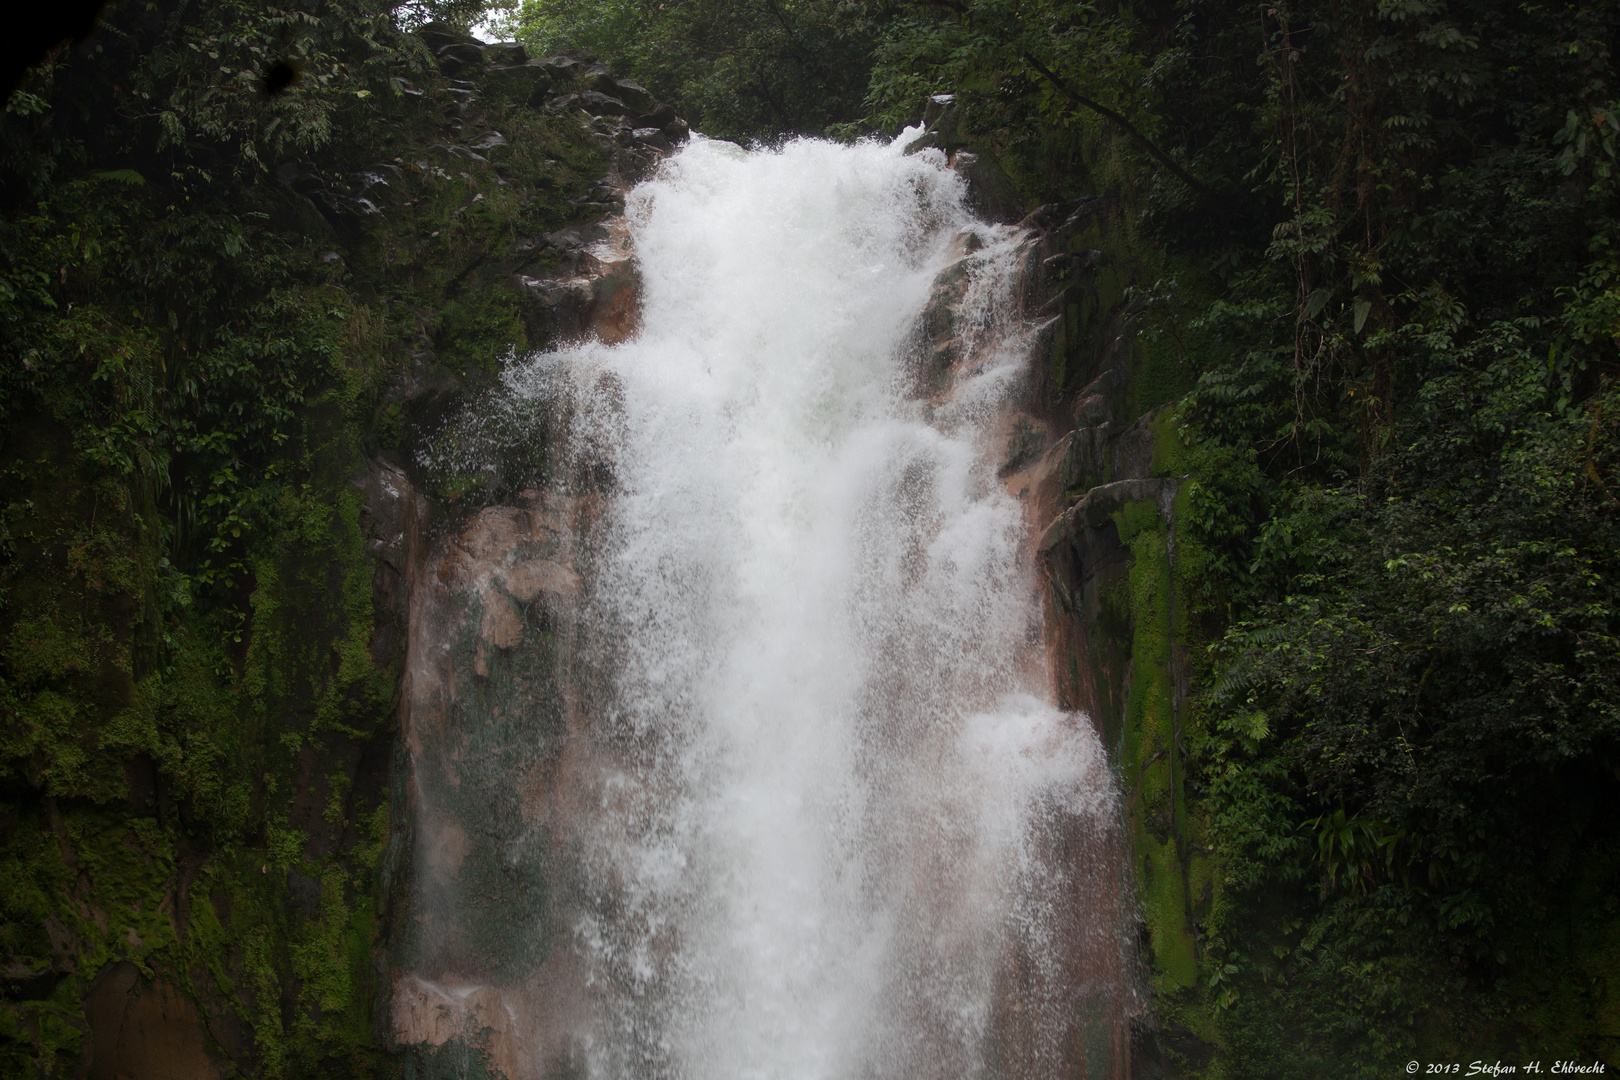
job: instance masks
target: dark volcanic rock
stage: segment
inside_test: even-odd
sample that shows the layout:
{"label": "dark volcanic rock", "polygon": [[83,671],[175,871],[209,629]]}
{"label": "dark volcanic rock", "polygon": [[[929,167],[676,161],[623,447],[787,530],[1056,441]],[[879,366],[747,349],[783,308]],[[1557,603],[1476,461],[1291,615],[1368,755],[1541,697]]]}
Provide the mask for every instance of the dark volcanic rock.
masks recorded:
{"label": "dark volcanic rock", "polygon": [[558,55],[541,58],[533,62],[545,69],[556,79],[574,79],[583,71],[584,67],[581,61],[576,58]]}
{"label": "dark volcanic rock", "polygon": [[987,220],[1008,224],[1016,223],[1025,215],[1016,185],[992,156],[960,150],[951,155],[951,168],[967,180],[975,212]]}
{"label": "dark volcanic rock", "polygon": [[435,21],[420,26],[414,31],[415,35],[431,49],[437,49],[448,45],[461,43],[478,44],[475,39],[451,23],[440,21]]}
{"label": "dark volcanic rock", "polygon": [[635,142],[639,144],[652,147],[666,154],[673,153],[673,145],[660,129],[655,127],[634,128],[632,135]]}
{"label": "dark volcanic rock", "polygon": [[513,104],[537,105],[543,103],[534,99],[537,94],[543,95],[556,85],[554,71],[536,60],[518,64],[491,67],[481,75],[480,82],[483,93],[491,97]]}
{"label": "dark volcanic rock", "polygon": [[501,42],[485,46],[485,55],[493,65],[521,65],[527,63],[529,59],[525,48],[521,43]]}
{"label": "dark volcanic rock", "polygon": [[613,90],[606,91],[625,103],[637,112],[649,112],[655,109],[658,104],[652,94],[637,83],[627,80],[618,80]]}
{"label": "dark volcanic rock", "polygon": [[578,95],[578,104],[594,116],[630,116],[633,112],[623,101],[591,89]]}
{"label": "dark volcanic rock", "polygon": [[666,103],[659,103],[646,114],[635,119],[635,127],[648,127],[663,128],[678,118],[675,109]]}
{"label": "dark volcanic rock", "polygon": [[485,65],[486,59],[483,48],[473,43],[456,43],[440,47],[437,51],[439,67],[449,76],[455,77],[470,73]]}

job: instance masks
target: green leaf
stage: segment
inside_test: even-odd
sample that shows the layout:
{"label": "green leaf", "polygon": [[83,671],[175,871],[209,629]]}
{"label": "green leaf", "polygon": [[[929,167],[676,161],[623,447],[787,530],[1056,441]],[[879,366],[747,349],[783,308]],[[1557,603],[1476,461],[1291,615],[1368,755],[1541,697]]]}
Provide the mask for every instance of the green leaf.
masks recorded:
{"label": "green leaf", "polygon": [[99,171],[92,174],[94,179],[114,182],[130,186],[143,186],[146,182],[141,174],[132,169],[125,168],[112,170]]}
{"label": "green leaf", "polygon": [[1330,295],[1329,289],[1319,288],[1311,294],[1306,303],[1303,316],[1304,320],[1314,320],[1326,305]]}

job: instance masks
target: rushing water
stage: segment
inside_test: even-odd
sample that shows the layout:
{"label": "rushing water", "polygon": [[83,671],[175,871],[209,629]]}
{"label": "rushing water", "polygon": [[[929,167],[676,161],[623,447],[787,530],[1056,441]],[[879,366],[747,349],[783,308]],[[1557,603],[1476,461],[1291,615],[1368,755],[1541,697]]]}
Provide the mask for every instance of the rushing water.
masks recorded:
{"label": "rushing water", "polygon": [[[1028,333],[1018,313],[1019,234],[972,220],[960,180],[935,153],[906,156],[896,146],[797,142],[759,153],[698,139],[630,195],[627,215],[642,281],[640,333],[622,345],[581,344],[514,366],[501,410],[554,412],[553,482],[597,499],[578,540],[580,585],[572,692],[584,717],[573,818],[560,828],[574,874],[564,945],[579,968],[575,1063],[598,1080],[837,1080],[1113,1074],[1118,1051],[1082,1044],[1118,1023],[1119,970],[1086,970],[1118,952],[1117,889],[1104,862],[1114,819],[1112,782],[1091,724],[1052,705],[1035,560],[1025,506],[997,472],[1008,455],[1007,415],[1026,380]],[[942,272],[953,266],[966,283],[956,310],[963,360],[938,381],[919,321]]]}

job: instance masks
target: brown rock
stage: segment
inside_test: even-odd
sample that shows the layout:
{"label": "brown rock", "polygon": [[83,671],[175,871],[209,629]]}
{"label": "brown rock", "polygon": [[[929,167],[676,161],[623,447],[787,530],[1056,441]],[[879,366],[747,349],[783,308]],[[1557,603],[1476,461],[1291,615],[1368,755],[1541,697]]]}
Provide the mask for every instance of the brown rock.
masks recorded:
{"label": "brown rock", "polygon": [[208,1052],[204,1024],[194,1004],[176,986],[164,980],[146,981],[133,963],[124,961],[104,967],[84,1001],[84,1011],[91,1027],[92,1047],[89,1080],[126,1080],[131,1077],[158,1080],[219,1080],[223,1072]]}
{"label": "brown rock", "polygon": [[523,637],[523,623],[510,604],[497,595],[487,595],[485,601],[486,605],[481,628],[481,637],[496,648],[509,649],[520,643]]}

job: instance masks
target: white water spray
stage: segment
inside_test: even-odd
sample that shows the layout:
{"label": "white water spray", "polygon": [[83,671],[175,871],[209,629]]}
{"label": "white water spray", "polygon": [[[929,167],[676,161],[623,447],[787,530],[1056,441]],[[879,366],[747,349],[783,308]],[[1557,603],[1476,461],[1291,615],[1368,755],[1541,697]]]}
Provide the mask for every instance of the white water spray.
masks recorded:
{"label": "white water spray", "polygon": [[[935,151],[907,157],[895,146],[799,142],[761,153],[698,139],[629,197],[628,216],[642,281],[642,329],[631,342],[568,348],[513,368],[508,402],[550,401],[570,417],[554,457],[559,483],[600,492],[600,508],[582,537],[578,672],[593,773],[566,840],[581,866],[569,928],[591,1002],[576,1056],[593,1080],[906,1080],[1070,1073],[1085,972],[1074,972],[1076,936],[1116,937],[1117,925],[1077,926],[1075,895],[1097,868],[1069,838],[1113,828],[1112,780],[1089,722],[1054,708],[1042,650],[1042,617],[1025,509],[997,475],[1007,451],[1002,409],[1024,377],[1026,336],[1016,315],[1016,231],[972,221],[961,182]],[[918,389],[926,348],[917,326],[940,272],[956,262],[968,280],[957,314],[967,355],[949,386]]]}

